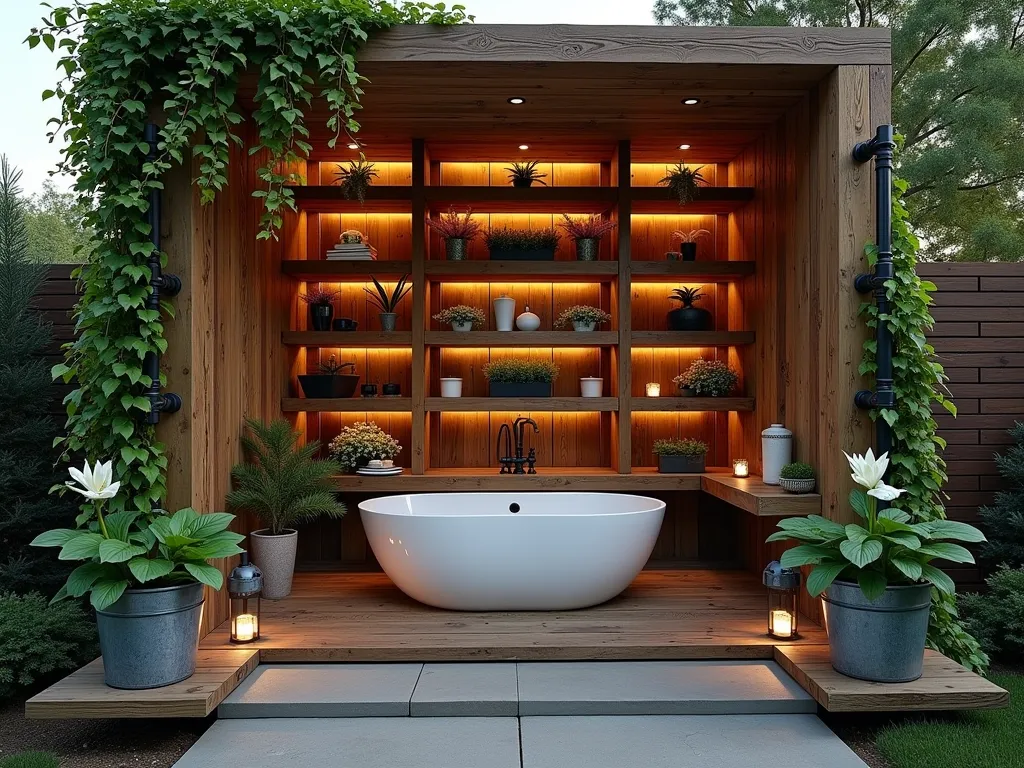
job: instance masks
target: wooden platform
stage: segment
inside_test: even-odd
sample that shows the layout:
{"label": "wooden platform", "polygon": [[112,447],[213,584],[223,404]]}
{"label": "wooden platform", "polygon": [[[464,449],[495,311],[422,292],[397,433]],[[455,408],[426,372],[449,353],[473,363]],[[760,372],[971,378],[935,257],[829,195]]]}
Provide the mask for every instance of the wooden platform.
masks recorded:
{"label": "wooden platform", "polygon": [[884,684],[853,679],[837,672],[830,666],[828,645],[802,645],[776,646],[774,659],[828,712],[932,711],[1001,708],[1009,705],[1009,693],[935,651],[926,650],[923,677],[910,683]]}

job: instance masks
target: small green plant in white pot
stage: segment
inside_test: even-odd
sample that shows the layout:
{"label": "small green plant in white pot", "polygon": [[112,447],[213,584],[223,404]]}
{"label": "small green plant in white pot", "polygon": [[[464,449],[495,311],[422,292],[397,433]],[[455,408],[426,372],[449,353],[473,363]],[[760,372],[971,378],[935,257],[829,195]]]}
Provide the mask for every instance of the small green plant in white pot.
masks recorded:
{"label": "small green plant in white pot", "polygon": [[812,492],[815,486],[815,472],[811,465],[801,462],[794,462],[784,465],[780,472],[779,484],[785,491],[796,494],[804,494]]}
{"label": "small green plant in white pot", "polygon": [[574,305],[561,312],[555,322],[555,328],[567,328],[571,326],[576,332],[593,332],[599,324],[610,322],[611,315],[597,307],[586,305]]}
{"label": "small green plant in white pot", "polygon": [[340,466],[342,472],[351,473],[375,460],[392,460],[401,453],[402,446],[391,436],[377,426],[375,422],[365,422],[342,428],[341,432],[329,443],[329,454]]}
{"label": "small green plant in white pot", "polygon": [[979,530],[965,523],[946,520],[913,523],[907,513],[895,507],[879,508],[877,503],[896,501],[904,491],[883,482],[889,461],[886,453],[876,459],[870,449],[865,455],[847,456],[854,481],[864,489],[853,489],[848,500],[861,522],[844,525],[819,515],[784,519],[777,524],[780,530],[768,537],[767,542],[796,540],[799,544],[785,552],[780,561],[784,568],[812,567],[805,586],[813,597],[824,596],[832,666],[843,675],[878,682],[907,682],[921,677],[933,590],[952,596],[956,587],[949,576],[930,562],[936,558],[955,563],[974,563],[973,555],[956,541],[980,543],[986,539]]}
{"label": "small green plant in white pot", "polygon": [[660,473],[701,473],[705,471],[706,455],[709,449],[708,445],[700,440],[692,439],[660,439],[653,444],[653,452],[658,458],[658,469]]}
{"label": "small green plant in white pot", "polygon": [[483,325],[486,321],[486,316],[481,309],[466,305],[454,305],[432,316],[434,320],[444,325],[450,325],[453,331],[462,332],[468,332],[472,330],[474,324]]}

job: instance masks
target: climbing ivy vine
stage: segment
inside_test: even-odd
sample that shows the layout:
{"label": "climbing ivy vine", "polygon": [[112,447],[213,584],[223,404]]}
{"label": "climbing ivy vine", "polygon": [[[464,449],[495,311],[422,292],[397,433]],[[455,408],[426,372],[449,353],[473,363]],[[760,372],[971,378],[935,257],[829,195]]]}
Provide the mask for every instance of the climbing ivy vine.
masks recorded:
{"label": "climbing ivy vine", "polygon": [[[890,313],[881,316],[874,301],[863,303],[861,310],[871,328],[876,328],[879,322],[886,322],[893,337],[893,372],[896,409],[872,410],[871,419],[883,418],[891,426],[893,442],[890,467],[890,484],[907,490],[893,505],[903,509],[917,522],[945,518],[942,489],[947,480],[946,465],[940,453],[947,443],[937,435],[937,424],[931,409],[934,403],[956,416],[956,407],[948,396],[945,373],[926,337],[934,322],[930,310],[935,285],[916,274],[917,255],[920,243],[911,226],[902,198],[908,187],[907,182],[897,179],[894,183],[893,220],[893,252],[894,278],[886,284]],[[990,661],[977,642],[963,627],[958,618],[955,599],[943,596],[933,589],[933,603],[929,631],[929,645],[973,670],[984,671]],[[872,339],[865,343],[860,370],[862,374],[875,374],[877,343]],[[877,259],[877,247],[870,244],[866,250],[872,267]]]}
{"label": "climbing ivy vine", "polygon": [[[142,394],[149,382],[141,366],[147,353],[167,350],[160,312],[144,307],[149,294],[147,259],[154,251],[146,218],[149,191],[161,188],[161,177],[175,165],[198,161],[195,182],[207,204],[226,183],[230,147],[243,144],[237,131],[245,119],[238,95],[243,74],[253,78],[253,119],[259,134],[252,153],[265,152],[268,160],[257,172],[262,186],[253,193],[263,205],[261,238],[275,237],[284,211],[295,207],[284,168],[311,150],[306,115],[316,93],[329,107],[330,146],[360,129],[355,117],[362,91],[356,61],[359,46],[374,32],[399,23],[453,24],[472,20],[460,5],[362,0],[77,0],[65,6],[50,6],[49,16],[26,38],[30,48],[41,44],[59,53],[63,79],[42,97],[58,99],[62,108],[51,135],[67,141],[59,169],[76,177],[76,191],[91,210],[86,225],[98,234],[95,249],[78,274],[85,290],[76,310],[77,338],[66,347],[66,359],[52,373],[78,385],[66,398],[67,433],[59,442],[66,454],[116,460],[115,475],[133,491],[112,500],[115,507],[130,505],[147,512],[165,497],[167,458],[152,429],[140,421],[151,405]],[[155,158],[142,138],[146,122],[162,123]],[[164,302],[163,313],[170,316],[174,309]]]}

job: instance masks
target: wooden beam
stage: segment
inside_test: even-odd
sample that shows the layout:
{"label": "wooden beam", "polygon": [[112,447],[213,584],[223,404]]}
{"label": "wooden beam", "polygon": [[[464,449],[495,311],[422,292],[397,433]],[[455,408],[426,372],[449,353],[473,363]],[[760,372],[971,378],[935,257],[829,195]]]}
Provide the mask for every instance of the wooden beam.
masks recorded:
{"label": "wooden beam", "polygon": [[413,139],[412,144],[412,366],[412,431],[411,464],[413,473],[422,474],[429,465],[428,448],[429,440],[426,411],[424,406],[428,392],[427,366],[425,336],[429,321],[428,316],[429,303],[425,267],[427,259],[426,224],[426,185],[428,181],[429,166],[427,162],[425,142],[421,139]]}
{"label": "wooden beam", "polygon": [[621,474],[629,474],[632,470],[632,337],[631,284],[633,263],[632,256],[632,203],[633,197],[632,178],[631,143],[627,140],[620,140],[613,161],[613,178],[618,188],[618,203],[616,213],[618,241],[617,250],[618,282],[612,287],[613,311],[617,316],[615,321],[619,331],[620,342],[612,357],[615,366],[616,392],[619,399],[619,410],[611,416],[612,430],[612,466]]}

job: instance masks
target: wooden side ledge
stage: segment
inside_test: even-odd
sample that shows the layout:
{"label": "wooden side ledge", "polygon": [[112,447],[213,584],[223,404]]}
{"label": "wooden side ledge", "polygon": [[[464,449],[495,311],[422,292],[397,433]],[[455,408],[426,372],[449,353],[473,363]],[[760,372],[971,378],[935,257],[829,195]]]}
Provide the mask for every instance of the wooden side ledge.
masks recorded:
{"label": "wooden side ledge", "polygon": [[757,516],[798,516],[821,513],[821,495],[816,493],[804,494],[791,494],[777,486],[765,484],[759,477],[737,478],[730,475],[709,473],[702,475],[702,490],[726,502]]}

